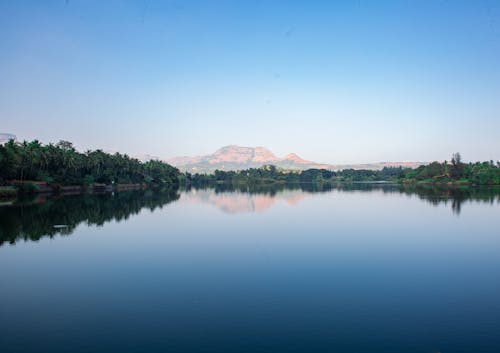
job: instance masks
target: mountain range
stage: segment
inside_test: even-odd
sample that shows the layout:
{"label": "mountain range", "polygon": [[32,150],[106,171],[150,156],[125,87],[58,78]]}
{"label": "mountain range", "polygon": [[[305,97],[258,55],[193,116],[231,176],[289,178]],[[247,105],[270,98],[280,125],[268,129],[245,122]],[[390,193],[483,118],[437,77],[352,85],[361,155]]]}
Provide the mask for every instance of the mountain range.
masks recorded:
{"label": "mountain range", "polygon": [[384,162],[364,164],[334,165],[315,162],[303,159],[294,153],[290,153],[281,158],[277,156],[265,147],[245,147],[234,145],[230,145],[221,148],[209,155],[190,157],[184,156],[167,159],[164,161],[184,171],[195,173],[203,173],[212,172],[216,170],[241,170],[251,168],[257,168],[262,166],[271,164],[285,169],[300,170],[304,170],[312,168],[336,170],[352,168],[353,169],[371,169],[376,170],[391,166],[401,166],[414,168],[426,164],[421,162]]}

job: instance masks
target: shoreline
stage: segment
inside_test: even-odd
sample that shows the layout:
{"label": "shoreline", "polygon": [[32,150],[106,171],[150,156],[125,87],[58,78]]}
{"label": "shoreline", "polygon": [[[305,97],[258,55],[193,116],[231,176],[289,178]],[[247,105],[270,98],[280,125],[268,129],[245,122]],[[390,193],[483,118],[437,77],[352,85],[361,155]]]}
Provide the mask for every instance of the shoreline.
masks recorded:
{"label": "shoreline", "polygon": [[101,193],[127,191],[146,189],[155,186],[151,185],[138,183],[134,184],[120,184],[110,185],[104,184],[82,185],[67,185],[63,186],[57,185],[49,185],[43,182],[33,181],[28,181],[21,183],[15,183],[5,186],[0,186],[0,200],[16,198],[21,196],[36,195],[77,195],[89,193]]}

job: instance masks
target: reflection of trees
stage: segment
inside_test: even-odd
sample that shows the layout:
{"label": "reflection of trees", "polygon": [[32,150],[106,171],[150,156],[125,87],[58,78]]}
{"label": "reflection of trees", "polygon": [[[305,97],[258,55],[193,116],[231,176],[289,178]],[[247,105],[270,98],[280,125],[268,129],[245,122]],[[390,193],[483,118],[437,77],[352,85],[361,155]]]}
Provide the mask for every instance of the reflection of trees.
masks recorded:
{"label": "reflection of trees", "polygon": [[427,184],[417,185],[405,185],[385,183],[347,183],[335,185],[335,189],[343,191],[370,191],[379,190],[385,193],[396,193],[410,195],[415,195],[421,199],[426,201],[434,205],[451,202],[451,206],[454,213],[459,214],[463,203],[469,201],[476,201],[488,203],[500,202],[500,187],[486,186],[465,186],[431,185]]}
{"label": "reflection of trees", "polygon": [[[179,195],[176,189],[166,189],[164,190],[140,190],[110,194],[89,194],[74,196],[66,196],[48,199],[42,202],[33,201],[16,203],[12,206],[0,208],[0,246],[6,242],[13,244],[20,239],[36,241],[45,236],[52,237],[59,234],[71,234],[80,223],[85,222],[90,225],[101,225],[112,220],[119,221],[125,220],[145,208],[153,210],[178,199]],[[64,225],[64,228],[55,228],[54,225]]]}
{"label": "reflection of trees", "polygon": [[460,214],[462,205],[465,201],[475,201],[489,203],[500,202],[500,187],[488,187],[484,186],[474,187],[433,186],[426,185],[424,186],[402,186],[400,191],[409,194],[416,194],[420,198],[429,202],[435,205],[442,203],[447,203],[451,201],[451,206],[454,213]]}
{"label": "reflection of trees", "polygon": [[[11,206],[0,207],[0,246],[5,243],[14,243],[20,239],[36,241],[45,236],[51,237],[58,235],[71,234],[79,223],[85,222],[90,225],[101,225],[112,220],[118,221],[125,220],[131,215],[137,214],[140,210],[145,208],[153,210],[180,198],[177,190],[173,189],[161,190],[141,190],[117,193],[113,195],[109,194],[90,194],[75,196],[66,196],[44,200],[36,200],[29,202],[19,202]],[[411,195],[415,195],[421,199],[435,205],[451,202],[453,212],[459,214],[464,202],[475,201],[489,203],[500,202],[500,187],[454,187],[422,185],[417,186],[413,185],[377,184],[363,183],[341,184],[332,185],[328,183],[284,184],[275,184],[243,185],[217,184],[211,188],[216,194],[232,192],[254,194],[261,194],[274,198],[277,193],[289,190],[310,193],[327,192],[333,190],[344,192],[370,192],[375,191]],[[55,228],[54,225],[64,225],[64,228]]]}
{"label": "reflection of trees", "polygon": [[[252,184],[240,183],[242,184],[234,183],[213,183],[204,188],[209,189],[213,189],[215,193],[232,192],[239,192],[253,194],[265,194],[273,196],[279,192],[287,190],[299,190],[307,192],[323,192],[330,191],[334,186],[330,183],[268,183]],[[189,186],[187,190],[192,189]]]}
{"label": "reflection of trees", "polygon": [[421,199],[435,205],[451,202],[451,206],[454,213],[459,214],[463,203],[469,201],[476,201],[488,203],[500,202],[500,187],[476,186],[478,187],[462,187],[442,185],[405,185],[386,183],[361,183],[339,183],[335,184],[327,183],[294,183],[290,184],[284,183],[258,184],[254,185],[246,184],[216,184],[211,186],[215,193],[230,192],[240,192],[254,194],[266,194],[271,196],[275,196],[277,192],[288,190],[298,190],[309,193],[326,192],[333,190],[345,192],[365,192],[380,191],[384,193],[394,193],[410,195],[415,195]]}

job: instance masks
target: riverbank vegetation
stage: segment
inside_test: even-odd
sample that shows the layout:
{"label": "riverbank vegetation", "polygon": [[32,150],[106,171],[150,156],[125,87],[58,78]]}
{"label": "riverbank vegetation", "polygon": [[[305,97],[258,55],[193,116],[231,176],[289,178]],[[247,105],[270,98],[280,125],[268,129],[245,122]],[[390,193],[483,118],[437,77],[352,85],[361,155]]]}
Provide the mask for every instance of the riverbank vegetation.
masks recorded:
{"label": "riverbank vegetation", "polygon": [[485,162],[467,163],[463,163],[459,153],[455,153],[452,157],[451,162],[446,161],[442,163],[437,162],[433,162],[425,166],[422,166],[415,169],[405,169],[402,174],[398,179],[405,183],[433,183],[486,185],[500,185],[500,163],[491,161]]}
{"label": "riverbank vegetation", "polygon": [[0,185],[6,186],[11,185],[28,192],[35,192],[43,185],[56,190],[62,186],[77,185],[81,186],[102,185],[136,184],[153,185],[167,185],[174,186],[178,185],[179,170],[161,161],[151,160],[143,163],[136,159],[120,153],[111,154],[100,150],[87,151],[83,153],[77,151],[70,142],[62,141],[56,144],[50,144],[44,145],[36,140],[29,142],[25,141],[19,144],[11,140],[5,144],[0,146]]}
{"label": "riverbank vegetation", "polygon": [[239,171],[216,171],[212,174],[194,174],[186,173],[181,176],[181,184],[196,187],[204,187],[222,183],[231,184],[253,184],[284,183],[288,184],[299,183],[314,183],[318,184],[329,183],[375,182],[387,182],[411,184],[438,184],[461,185],[500,185],[500,163],[491,161],[487,162],[463,163],[460,154],[456,153],[452,157],[451,162],[433,162],[415,169],[398,167],[385,167],[380,170],[365,170],[345,169],[336,172],[323,169],[310,169],[302,171],[295,171],[285,170],[271,165]]}
{"label": "riverbank vegetation", "polygon": [[43,145],[37,140],[19,143],[12,140],[0,146],[0,197],[11,197],[18,191],[25,193],[64,191],[77,193],[87,189],[99,190],[121,190],[160,185],[177,188],[179,184],[189,187],[211,187],[222,184],[233,185],[296,184],[302,183],[323,184],[366,182],[388,182],[410,184],[484,185],[500,185],[500,163],[491,161],[487,162],[463,163],[459,153],[453,154],[451,161],[435,162],[414,169],[398,167],[385,167],[380,170],[364,170],[346,169],[338,171],[332,171],[324,169],[288,170],[271,165],[237,171],[225,171],[217,170],[212,174],[200,174],[180,173],[178,169],[166,163],[155,160],[143,162],[120,153],[109,154],[101,150],[78,152],[70,142],[62,141],[56,144]]}
{"label": "riverbank vegetation", "polygon": [[334,172],[326,169],[310,169],[302,171],[294,171],[282,169],[272,165],[267,165],[260,168],[254,168],[238,171],[222,171],[218,170],[211,174],[194,174],[186,173],[181,176],[181,184],[196,187],[205,187],[220,184],[247,185],[279,183],[286,184],[312,183],[315,184],[327,184],[345,182],[364,182],[397,181],[403,174],[403,169],[399,167],[395,168],[386,167],[381,170],[360,170],[348,169]]}

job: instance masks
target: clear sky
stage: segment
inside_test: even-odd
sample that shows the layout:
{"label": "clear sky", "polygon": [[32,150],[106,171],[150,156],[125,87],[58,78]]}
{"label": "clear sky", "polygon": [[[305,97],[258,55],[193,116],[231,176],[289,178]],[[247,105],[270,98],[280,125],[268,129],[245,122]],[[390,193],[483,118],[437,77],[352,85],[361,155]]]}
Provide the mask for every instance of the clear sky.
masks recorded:
{"label": "clear sky", "polygon": [[256,1],[21,1],[0,1],[0,132],[14,133],[21,139],[38,139],[44,142],[55,142],[61,139],[72,140],[79,149],[98,148],[134,154],[149,154],[162,157],[207,154],[224,145],[265,146],[280,156],[292,151],[307,159],[330,163],[390,161],[426,161],[450,159],[451,152],[460,151],[465,160],[500,160],[500,1]]}

